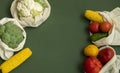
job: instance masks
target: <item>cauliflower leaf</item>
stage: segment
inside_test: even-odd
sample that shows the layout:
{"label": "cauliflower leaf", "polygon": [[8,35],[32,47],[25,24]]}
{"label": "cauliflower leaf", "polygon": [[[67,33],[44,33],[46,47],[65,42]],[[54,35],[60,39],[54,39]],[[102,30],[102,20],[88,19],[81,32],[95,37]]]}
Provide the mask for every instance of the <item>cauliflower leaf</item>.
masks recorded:
{"label": "cauliflower leaf", "polygon": [[37,2],[43,6],[43,8],[44,8],[48,7],[45,1],[46,0],[35,0],[33,1]]}

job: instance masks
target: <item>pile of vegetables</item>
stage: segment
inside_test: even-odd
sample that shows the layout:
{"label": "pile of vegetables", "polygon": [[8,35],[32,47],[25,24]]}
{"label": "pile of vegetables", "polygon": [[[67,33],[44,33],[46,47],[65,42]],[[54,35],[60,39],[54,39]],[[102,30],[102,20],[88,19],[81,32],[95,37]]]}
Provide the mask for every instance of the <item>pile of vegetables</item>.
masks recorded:
{"label": "pile of vegetables", "polygon": [[[50,14],[51,8],[47,0],[15,0],[12,2],[11,9],[11,13],[13,17],[14,18],[4,18],[0,20],[0,56],[3,60],[7,60],[5,62],[0,65],[0,69],[2,70],[2,73],[8,73],[10,72],[21,64],[26,60],[32,55],[32,51],[28,48],[25,48],[23,49],[24,43],[25,45],[26,37],[26,33],[24,29],[24,27],[28,26],[31,27],[36,27],[43,23],[49,16]],[[15,53],[16,51],[20,51],[18,53],[14,55],[14,51]],[[21,50],[22,48],[23,50]]]}
{"label": "pile of vegetables", "polygon": [[[95,45],[94,41],[95,42],[106,37],[108,37],[112,30],[113,25],[109,22],[105,20],[101,14],[99,14],[99,12],[91,10],[86,10],[85,12],[85,16],[90,22],[88,26],[88,27],[90,34],[90,39],[94,44],[90,44],[84,48],[84,55],[88,57],[87,58],[84,62],[84,69],[85,73],[102,73],[100,72],[104,70],[101,69],[105,69],[106,65],[108,66],[109,63],[109,67],[111,65],[111,61],[113,61],[113,58],[115,60],[114,58],[116,54],[113,48],[109,46],[103,46],[107,44],[102,45],[102,48],[100,45],[99,47]],[[98,45],[101,43],[97,44]]]}
{"label": "pile of vegetables", "polygon": [[106,70],[115,63],[116,59],[116,54],[115,50],[111,47],[109,46],[105,46],[110,44],[106,42],[111,42],[108,40],[113,39],[110,36],[112,33],[114,27],[112,26],[114,25],[112,21],[109,20],[109,22],[104,16],[103,14],[102,16],[102,12],[100,15],[100,12],[91,10],[86,10],[85,12],[85,16],[90,22],[88,26],[89,31],[90,35],[90,40],[91,40],[93,44],[91,44],[87,45],[84,49],[84,55],[88,57],[86,58],[88,59],[84,60],[84,69],[85,73],[103,73],[107,72]]}
{"label": "pile of vegetables", "polygon": [[98,50],[99,48],[95,45],[91,44],[89,45],[86,47],[85,47],[84,51],[84,55],[88,57],[87,58],[84,62],[84,71],[87,73],[99,73],[100,71],[104,66],[105,65],[112,59],[115,54],[114,50],[110,47],[105,47],[100,50]]}
{"label": "pile of vegetables", "polygon": [[85,17],[91,21],[88,28],[91,35],[90,34],[91,41],[95,42],[96,41],[108,36],[110,32],[111,29],[112,31],[112,24],[107,21],[105,21],[101,15],[97,12],[90,10],[86,10],[85,13]]}

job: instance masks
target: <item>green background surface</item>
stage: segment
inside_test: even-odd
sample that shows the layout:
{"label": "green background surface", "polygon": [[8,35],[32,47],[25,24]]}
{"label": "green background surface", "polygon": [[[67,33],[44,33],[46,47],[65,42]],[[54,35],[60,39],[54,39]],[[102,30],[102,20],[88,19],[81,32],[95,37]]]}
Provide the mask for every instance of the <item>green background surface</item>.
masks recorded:
{"label": "green background surface", "polygon": [[[90,43],[89,38],[89,34],[87,29],[88,27],[89,21],[84,18],[84,11],[87,9],[98,10],[102,11],[107,10],[105,11],[110,11],[116,7],[119,7],[120,5],[120,1],[118,0],[49,0],[51,7],[52,8],[50,17],[40,26],[36,28],[25,28],[25,29],[27,33],[27,38],[26,43],[24,47],[28,47],[32,49],[33,54],[30,58],[17,68],[10,73],[84,73],[83,70],[83,61],[85,60],[85,56],[83,55],[83,51],[84,47],[88,45]],[[10,7],[13,0],[0,0],[0,16],[1,20],[3,17],[12,17],[10,13]],[[117,50],[117,54],[120,54],[120,50],[118,46],[114,46],[115,50]],[[0,63],[4,62],[1,58],[1,62]]]}

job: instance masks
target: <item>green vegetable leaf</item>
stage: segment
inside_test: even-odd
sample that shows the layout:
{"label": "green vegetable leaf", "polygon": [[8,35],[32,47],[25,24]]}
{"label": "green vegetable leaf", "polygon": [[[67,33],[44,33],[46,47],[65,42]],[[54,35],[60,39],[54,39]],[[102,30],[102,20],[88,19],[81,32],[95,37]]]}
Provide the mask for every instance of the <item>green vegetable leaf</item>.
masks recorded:
{"label": "green vegetable leaf", "polygon": [[46,0],[35,0],[33,1],[37,2],[43,6],[43,8],[46,8],[47,6],[46,2],[44,1]]}
{"label": "green vegetable leaf", "polygon": [[33,18],[39,14],[40,12],[34,9],[32,9],[32,16]]}

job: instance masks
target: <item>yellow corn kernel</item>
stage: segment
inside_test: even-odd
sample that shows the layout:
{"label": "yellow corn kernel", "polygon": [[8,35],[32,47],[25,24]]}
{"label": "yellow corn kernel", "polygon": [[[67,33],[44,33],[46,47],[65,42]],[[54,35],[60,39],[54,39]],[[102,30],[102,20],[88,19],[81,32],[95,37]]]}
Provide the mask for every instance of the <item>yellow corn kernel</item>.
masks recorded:
{"label": "yellow corn kernel", "polygon": [[86,10],[85,13],[85,17],[90,20],[93,21],[99,22],[99,23],[103,22],[103,17],[97,12],[90,10]]}
{"label": "yellow corn kernel", "polygon": [[8,73],[17,67],[22,63],[28,58],[32,55],[32,51],[28,48],[26,48],[22,50],[9,59],[3,63],[1,64],[0,68],[2,71],[2,73]]}

